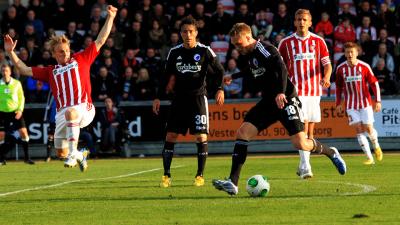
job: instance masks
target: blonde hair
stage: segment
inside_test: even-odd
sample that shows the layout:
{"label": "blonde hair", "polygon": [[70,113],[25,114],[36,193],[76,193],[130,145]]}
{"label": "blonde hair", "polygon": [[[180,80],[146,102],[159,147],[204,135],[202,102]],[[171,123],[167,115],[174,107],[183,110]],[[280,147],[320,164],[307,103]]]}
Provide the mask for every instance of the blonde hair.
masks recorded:
{"label": "blonde hair", "polygon": [[58,44],[67,44],[68,46],[70,45],[70,41],[69,40],[65,35],[57,36],[56,37],[55,35],[51,37],[49,41],[50,49],[51,52],[54,52],[55,48]]}
{"label": "blonde hair", "polygon": [[309,15],[310,19],[312,19],[312,16],[309,10],[305,9],[298,9],[295,13],[295,18],[299,15],[304,15],[302,14]]}
{"label": "blonde hair", "polygon": [[143,81],[148,81],[150,79],[149,76],[148,70],[145,68],[141,68],[138,72],[138,76],[136,82],[136,83],[145,82]]}
{"label": "blonde hair", "polygon": [[250,34],[250,36],[252,32],[250,26],[244,23],[236,23],[231,29],[229,33],[229,36],[233,37],[237,35]]}

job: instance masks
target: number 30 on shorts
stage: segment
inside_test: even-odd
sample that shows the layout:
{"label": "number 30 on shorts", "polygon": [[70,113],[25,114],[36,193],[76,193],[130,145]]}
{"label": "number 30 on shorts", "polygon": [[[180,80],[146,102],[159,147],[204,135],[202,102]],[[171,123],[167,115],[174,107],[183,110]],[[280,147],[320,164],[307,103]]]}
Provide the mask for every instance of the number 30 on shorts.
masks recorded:
{"label": "number 30 on shorts", "polygon": [[207,124],[207,116],[205,115],[196,115],[195,118],[196,122],[195,120],[196,125],[200,125],[200,124],[204,125]]}

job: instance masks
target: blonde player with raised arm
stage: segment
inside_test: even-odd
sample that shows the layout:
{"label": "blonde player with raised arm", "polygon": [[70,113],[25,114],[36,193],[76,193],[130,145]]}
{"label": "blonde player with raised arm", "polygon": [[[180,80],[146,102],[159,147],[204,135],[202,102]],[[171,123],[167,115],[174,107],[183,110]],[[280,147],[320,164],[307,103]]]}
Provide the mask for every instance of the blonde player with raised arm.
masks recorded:
{"label": "blonde player with raised arm", "polygon": [[[331,63],[327,46],[323,38],[309,31],[312,24],[312,18],[309,10],[303,9],[296,10],[294,24],[296,28],[296,32],[280,41],[278,48],[288,69],[290,79],[296,87],[300,101],[302,104],[302,111],[305,127],[305,132],[308,138],[313,139],[314,137],[313,133],[315,124],[321,121],[320,100],[322,93],[322,87],[326,88],[330,86],[330,79],[332,71]],[[311,168],[309,151],[304,151],[299,149],[300,161],[297,173],[302,179],[312,178],[313,174]],[[323,71],[321,67],[322,63]]]}
{"label": "blonde player with raised arm", "polygon": [[366,165],[370,165],[375,163],[373,158],[371,152],[367,137],[368,136],[374,148],[376,159],[381,162],[383,154],[378,141],[378,136],[376,131],[373,126],[374,121],[372,103],[369,87],[372,89],[376,98],[376,103],[374,107],[375,112],[381,111],[381,100],[379,83],[368,64],[358,59],[357,43],[349,42],[344,45],[346,61],[338,65],[336,75],[336,111],[343,112],[342,101],[342,93],[344,94],[345,106],[349,121],[349,125],[355,129],[357,133],[357,139],[361,148],[368,158],[364,163]]}
{"label": "blonde player with raised arm", "polygon": [[9,35],[4,36],[4,47],[14,64],[22,75],[31,76],[35,79],[47,82],[49,83],[57,106],[55,138],[54,143],[59,157],[67,157],[64,163],[64,167],[73,167],[78,164],[83,173],[88,167],[86,159],[88,151],[77,151],[77,145],[79,137],[80,128],[89,125],[94,118],[95,112],[91,97],[90,67],[110,33],[113,22],[117,12],[117,8],[109,5],[107,9],[108,16],[97,38],[92,44],[82,51],[71,55],[70,50],[70,42],[64,35],[51,37],[50,43],[52,55],[57,60],[57,65],[51,65],[43,68],[37,67],[29,67],[20,60],[14,51],[17,41],[13,41]]}

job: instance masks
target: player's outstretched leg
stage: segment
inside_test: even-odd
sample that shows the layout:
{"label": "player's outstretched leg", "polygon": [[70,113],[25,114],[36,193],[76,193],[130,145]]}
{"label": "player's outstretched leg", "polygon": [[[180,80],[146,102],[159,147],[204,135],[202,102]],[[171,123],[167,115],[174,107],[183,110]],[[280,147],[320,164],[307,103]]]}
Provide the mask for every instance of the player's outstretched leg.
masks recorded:
{"label": "player's outstretched leg", "polygon": [[336,147],[329,147],[321,143],[318,140],[314,139],[310,139],[313,141],[314,145],[312,152],[317,152],[317,153],[326,155],[332,162],[335,166],[340,174],[343,175],[345,174],[347,170],[345,161],[344,161]]}
{"label": "player's outstretched leg", "polygon": [[84,148],[79,151],[80,152],[78,153],[82,155],[82,157],[78,159],[77,160],[77,161],[79,164],[80,171],[83,172],[87,171],[88,167],[87,159],[90,153],[90,151],[88,149]]}

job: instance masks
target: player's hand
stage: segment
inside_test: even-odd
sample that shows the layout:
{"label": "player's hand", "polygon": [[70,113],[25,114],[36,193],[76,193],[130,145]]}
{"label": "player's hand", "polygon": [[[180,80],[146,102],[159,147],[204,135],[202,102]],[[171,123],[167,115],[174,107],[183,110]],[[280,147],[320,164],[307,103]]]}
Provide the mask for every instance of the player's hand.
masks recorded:
{"label": "player's hand", "polygon": [[158,99],[154,99],[153,104],[153,113],[157,115],[159,114],[160,104],[160,100]]}
{"label": "player's hand", "polygon": [[336,108],[336,112],[341,113],[343,112],[343,108],[341,104],[339,105],[337,105]]}
{"label": "player's hand", "polygon": [[275,99],[277,105],[279,109],[283,109],[284,105],[288,102],[287,101],[285,94],[281,93],[277,95]]}
{"label": "player's hand", "polygon": [[176,79],[175,75],[171,75],[173,76],[170,76],[168,83],[166,87],[166,92],[167,94],[172,93],[174,92],[174,88],[176,80]]}
{"label": "player's hand", "polygon": [[223,105],[224,101],[224,91],[222,90],[218,90],[215,96],[217,106],[218,105]]}
{"label": "player's hand", "polygon": [[223,77],[223,81],[225,85],[230,85],[232,81],[232,79],[231,75],[226,75]]}
{"label": "player's hand", "polygon": [[17,43],[17,40],[14,42],[12,38],[11,38],[8,34],[4,36],[4,48],[7,53],[8,53],[12,52],[15,48]]}
{"label": "player's hand", "polygon": [[329,78],[325,78],[325,76],[320,82],[321,86],[325,88],[326,88],[330,87],[330,83],[331,85]]}
{"label": "player's hand", "polygon": [[374,110],[376,111],[374,112],[378,112],[381,111],[381,102],[376,102]]}
{"label": "player's hand", "polygon": [[16,111],[15,114],[15,119],[18,120],[22,117],[22,112],[20,111]]}
{"label": "player's hand", "polygon": [[108,5],[107,10],[108,15],[112,18],[115,18],[118,10],[117,8],[112,6],[113,5]]}

